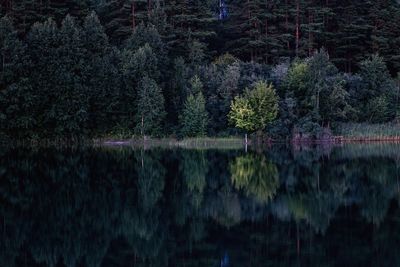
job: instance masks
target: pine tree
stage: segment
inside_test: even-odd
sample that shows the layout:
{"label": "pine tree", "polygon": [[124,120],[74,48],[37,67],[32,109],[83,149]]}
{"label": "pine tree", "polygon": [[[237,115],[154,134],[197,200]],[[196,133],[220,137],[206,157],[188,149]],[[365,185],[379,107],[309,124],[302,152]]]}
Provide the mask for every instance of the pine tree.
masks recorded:
{"label": "pine tree", "polygon": [[156,66],[161,75],[165,75],[166,72],[169,65],[167,54],[168,53],[167,48],[163,40],[155,27],[151,25],[146,27],[143,23],[137,26],[135,31],[127,41],[124,47],[127,50],[131,51],[135,51],[143,47],[148,46],[151,50],[158,62]]}
{"label": "pine tree", "polygon": [[168,104],[168,113],[170,117],[170,121],[176,125],[178,124],[178,118],[183,106],[183,104],[187,97],[190,77],[189,69],[183,58],[180,57],[174,60],[173,71],[172,77],[168,85],[166,92],[166,100]]}
{"label": "pine tree", "polygon": [[198,91],[195,95],[191,93],[186,100],[184,104],[183,110],[180,118],[181,134],[186,137],[194,137],[205,136],[207,131],[208,115],[205,106],[205,100],[203,95],[201,91]]}
{"label": "pine tree", "polygon": [[137,26],[148,21],[150,14],[153,9],[153,1],[145,0],[108,0],[103,3],[97,4],[96,9],[103,24],[106,32],[114,44],[119,44],[129,38],[130,35],[135,31]]}
{"label": "pine tree", "polygon": [[370,22],[373,28],[371,33],[372,51],[380,55],[388,63],[388,67],[392,70],[392,74],[396,74],[400,69],[400,65],[399,61],[400,57],[400,52],[398,48],[400,44],[400,41],[398,37],[400,33],[400,26],[398,22],[400,19],[400,5],[394,2],[397,1],[389,1],[379,0],[373,2],[370,12]]}
{"label": "pine tree", "polygon": [[372,28],[370,24],[370,20],[368,17],[369,10],[373,1],[352,0],[344,3],[343,5],[337,5],[334,11],[337,15],[337,22],[339,30],[334,38],[335,42],[335,53],[332,58],[333,62],[338,65],[347,72],[352,72],[356,67],[358,62],[362,60],[365,54],[372,53],[369,35]]}
{"label": "pine tree", "polygon": [[[374,117],[379,118],[394,118],[396,111],[396,99],[397,95],[394,83],[390,76],[390,74],[385,63],[381,57],[377,55],[373,55],[370,59],[364,60],[360,65],[360,73],[363,83],[363,90],[359,92],[360,97],[359,108],[361,112],[363,120],[374,121],[379,121],[379,119],[374,119]],[[387,110],[384,115],[375,116],[378,110],[387,104]]]}
{"label": "pine tree", "polygon": [[27,64],[27,60],[25,53],[25,48],[23,43],[19,39],[16,31],[9,17],[2,17],[0,20],[0,64],[0,92],[6,88],[9,85],[17,80],[26,70],[24,70],[24,65]]}
{"label": "pine tree", "polygon": [[75,20],[71,16],[67,16],[63,21],[59,31],[60,45],[57,50],[57,65],[53,66],[55,73],[53,78],[56,82],[53,89],[55,99],[53,100],[51,110],[48,117],[55,123],[55,133],[62,135],[71,135],[80,134],[86,130],[86,123],[88,119],[89,97],[87,93],[88,89],[82,76],[84,68],[84,58],[85,52],[83,48],[83,43],[81,37],[81,29]]}
{"label": "pine tree", "polygon": [[29,79],[24,78],[12,84],[0,93],[0,134],[5,134],[10,137],[15,139],[22,138],[32,138],[38,125],[38,115],[36,106],[39,101],[38,97],[33,87],[29,83]]}
{"label": "pine tree", "polygon": [[227,116],[230,110],[230,106],[233,99],[239,92],[240,65],[237,61],[235,64],[229,65],[224,69],[222,74],[216,73],[212,75],[214,76],[221,75],[221,81],[217,88],[215,92],[209,96],[208,105],[208,110],[210,111],[211,119],[210,123],[212,127],[215,132],[219,132],[224,130],[228,128],[228,121]]}
{"label": "pine tree", "polygon": [[85,18],[81,33],[81,38],[83,53],[83,64],[82,77],[84,84],[88,87],[89,105],[89,128],[100,130],[112,128],[115,123],[120,121],[120,119],[112,119],[111,116],[116,104],[115,100],[118,99],[119,90],[122,86],[118,68],[117,67],[116,52],[111,48],[106,34],[96,14],[93,12]]}
{"label": "pine tree", "polygon": [[2,17],[0,20],[0,103],[0,133],[8,135],[14,138],[18,138],[22,135],[27,133],[34,127],[35,123],[34,110],[34,98],[32,88],[27,81],[27,72],[26,68],[29,64],[25,48],[22,42],[18,39],[16,31],[8,17]]}
{"label": "pine tree", "polygon": [[35,110],[38,112],[34,115],[38,121],[38,128],[41,129],[41,134],[49,136],[54,132],[55,122],[49,117],[54,117],[54,102],[56,97],[58,84],[55,78],[58,74],[57,70],[58,62],[58,49],[60,45],[60,41],[58,29],[54,21],[50,19],[43,23],[35,23],[32,28],[27,37],[28,52],[32,63],[29,69],[29,83],[32,86],[39,101],[35,105]]}
{"label": "pine tree", "polygon": [[180,55],[187,54],[187,53],[191,40],[197,40],[201,43],[207,44],[209,42],[215,37],[215,32],[213,26],[217,20],[213,12],[213,6],[215,6],[215,2],[209,0],[205,1],[195,0],[189,2],[185,0],[172,0],[170,1],[165,1],[165,11],[168,18],[168,22],[172,28],[171,38],[168,45],[169,45],[174,53]]}

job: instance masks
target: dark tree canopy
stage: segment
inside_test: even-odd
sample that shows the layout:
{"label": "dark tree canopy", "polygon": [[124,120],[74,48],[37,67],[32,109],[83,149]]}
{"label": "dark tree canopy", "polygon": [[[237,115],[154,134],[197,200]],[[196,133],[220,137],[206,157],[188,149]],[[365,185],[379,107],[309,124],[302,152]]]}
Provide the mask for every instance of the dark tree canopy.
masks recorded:
{"label": "dark tree canopy", "polygon": [[[324,128],[333,128],[340,123],[387,123],[399,119],[399,82],[394,79],[400,71],[400,4],[396,1],[372,1],[350,0],[346,1],[276,0],[271,1],[251,0],[200,1],[130,0],[77,0],[71,1],[1,0],[0,41],[0,135],[15,138],[100,136],[110,134],[132,136],[140,133],[161,136],[184,133],[182,124],[194,123],[198,129],[188,131],[183,135],[223,135],[238,134],[237,129],[227,122],[232,102],[248,88],[252,88],[263,81],[273,86],[277,96],[277,116],[264,130],[276,137],[286,138],[296,133],[319,135]],[[196,113],[201,114],[198,122],[190,120]],[[148,124],[140,122],[146,116]]]}

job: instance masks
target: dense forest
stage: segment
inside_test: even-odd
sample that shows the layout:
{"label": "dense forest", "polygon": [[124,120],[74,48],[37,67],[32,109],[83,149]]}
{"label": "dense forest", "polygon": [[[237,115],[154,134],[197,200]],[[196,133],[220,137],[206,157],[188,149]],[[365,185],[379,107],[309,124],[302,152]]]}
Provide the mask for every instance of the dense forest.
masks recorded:
{"label": "dense forest", "polygon": [[266,130],[271,137],[283,139],[298,133],[318,137],[343,123],[395,123],[400,117],[399,97],[400,77],[400,4],[394,0],[363,1],[359,0],[202,0],[74,0],[70,1],[52,0],[1,0],[0,39],[0,136],[6,138],[39,138],[117,135],[122,136],[221,136],[235,134],[240,130],[248,132],[260,132]]}

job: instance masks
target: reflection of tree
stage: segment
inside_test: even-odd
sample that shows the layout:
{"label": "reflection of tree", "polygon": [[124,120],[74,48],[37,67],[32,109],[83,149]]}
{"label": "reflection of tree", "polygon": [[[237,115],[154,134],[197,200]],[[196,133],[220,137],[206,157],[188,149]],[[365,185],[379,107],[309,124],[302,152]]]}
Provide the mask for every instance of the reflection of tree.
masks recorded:
{"label": "reflection of tree", "polygon": [[185,182],[188,189],[192,196],[192,204],[196,207],[200,207],[201,203],[203,199],[203,195],[206,185],[206,177],[208,170],[208,161],[204,151],[191,150],[189,151],[182,151],[182,161],[181,165],[183,178]]}
{"label": "reflection of tree", "polygon": [[140,151],[137,156],[137,174],[138,178],[137,185],[139,196],[139,202],[141,206],[145,210],[151,209],[157,202],[162,196],[165,180],[165,169],[161,163],[153,156],[149,154],[151,152],[146,152]]}
{"label": "reflection of tree", "polygon": [[[394,150],[388,155],[363,156],[360,150],[354,155],[347,146],[344,150],[334,148],[329,158],[319,150],[303,149],[293,153],[289,150],[273,148],[267,152],[268,160],[264,155],[244,154],[239,151],[224,151],[160,150],[138,151],[130,149],[42,149],[35,150],[25,149],[0,151],[0,266],[76,266],[217,266],[222,254],[227,250],[234,266],[365,266],[399,266],[400,257],[396,250],[400,243],[399,210],[393,200],[398,198],[400,185],[398,181],[399,163],[393,159]],[[332,263],[332,256],[342,259],[338,264]]]}
{"label": "reflection of tree", "polygon": [[229,228],[241,222],[242,218],[241,209],[241,203],[239,198],[237,194],[231,190],[228,186],[224,186],[218,193],[208,200],[210,203],[207,210],[208,215],[212,217],[218,224]]}
{"label": "reflection of tree", "polygon": [[379,160],[372,162],[372,161],[365,165],[363,169],[365,171],[364,176],[368,179],[367,183],[361,186],[357,190],[363,200],[361,204],[361,214],[370,222],[377,226],[379,226],[385,218],[388,210],[391,198],[396,194],[397,183],[395,174],[396,170],[395,166],[391,161]]}
{"label": "reflection of tree", "polygon": [[275,196],[279,183],[279,177],[276,165],[268,161],[264,156],[247,154],[247,155],[238,157],[230,164],[229,168],[232,175],[231,177],[232,183],[237,190],[244,190],[247,196],[253,197],[260,202],[265,203],[271,200]]}

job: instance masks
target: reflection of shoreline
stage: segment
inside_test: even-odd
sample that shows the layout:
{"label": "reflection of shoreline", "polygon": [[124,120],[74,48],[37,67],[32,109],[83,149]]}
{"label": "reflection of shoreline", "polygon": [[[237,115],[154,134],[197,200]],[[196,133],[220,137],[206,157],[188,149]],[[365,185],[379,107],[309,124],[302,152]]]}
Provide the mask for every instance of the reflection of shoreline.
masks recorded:
{"label": "reflection of shoreline", "polygon": [[[332,144],[353,143],[387,143],[400,143],[400,136],[390,137],[381,136],[361,137],[351,137],[335,136],[329,139],[294,139],[290,142],[296,144]],[[279,143],[279,140],[275,142]]]}
{"label": "reflection of shoreline", "polygon": [[244,141],[240,138],[235,137],[223,138],[211,138],[205,137],[203,138],[189,138],[180,140],[173,138],[151,139],[109,139],[102,139],[94,140],[94,144],[98,146],[107,146],[112,147],[125,146],[129,146],[135,148],[151,148],[155,147],[166,148],[173,148],[196,149],[240,149],[244,147]]}
{"label": "reflection of shoreline", "polygon": [[[245,140],[241,137],[232,136],[220,138],[216,137],[190,138],[180,140],[175,138],[151,138],[146,139],[140,138],[127,139],[109,138],[87,139],[65,139],[61,138],[57,139],[25,140],[9,140],[5,142],[0,141],[0,147],[22,147],[26,148],[33,147],[38,148],[55,147],[59,148],[92,147],[107,147],[111,148],[126,147],[150,149],[153,148],[172,148],[195,149],[245,149]],[[269,139],[264,143],[249,141],[247,145],[249,149],[260,151],[263,150],[268,150],[271,146],[288,145],[295,147],[302,147],[319,145],[329,147],[334,147],[346,144],[400,144],[400,137],[376,137],[350,138],[339,136],[328,139],[299,138],[290,140],[275,140]]]}
{"label": "reflection of shoreline", "polygon": [[[288,253],[308,253],[304,245],[312,241],[313,247],[328,242],[324,250],[328,251],[332,242],[332,231],[339,229],[335,236],[342,241],[347,227],[353,235],[358,228],[371,229],[367,234],[381,233],[387,227],[391,240],[396,241],[397,220],[400,210],[391,204],[399,200],[396,174],[400,165],[393,160],[400,147],[387,144],[337,146],[327,154],[323,146],[303,146],[300,150],[292,151],[289,146],[274,147],[262,153],[226,150],[171,150],[157,149],[144,151],[127,148],[114,149],[104,148],[73,150],[51,150],[47,149],[4,151],[0,160],[0,173],[2,178],[0,184],[0,231],[5,233],[0,244],[0,266],[11,266],[15,256],[27,252],[33,261],[48,263],[51,267],[60,259],[70,263],[64,266],[75,266],[82,261],[86,261],[88,266],[110,266],[99,264],[105,259],[109,261],[120,260],[121,264],[112,266],[126,266],[125,262],[135,258],[140,266],[169,266],[160,260],[165,257],[172,262],[170,266],[193,266],[188,264],[190,259],[196,264],[200,257],[213,258],[219,244],[227,244],[229,250],[239,248],[242,252],[255,251],[262,248],[270,252],[270,259],[279,260],[274,247]],[[255,253],[250,256],[263,262],[263,253]],[[110,252],[109,247],[115,247],[115,240],[125,245]],[[232,263],[237,261],[238,250],[230,254]],[[342,215],[348,216],[349,224],[341,224]],[[124,258],[117,253],[122,250],[126,253]],[[264,266],[259,263],[251,266]]]}

